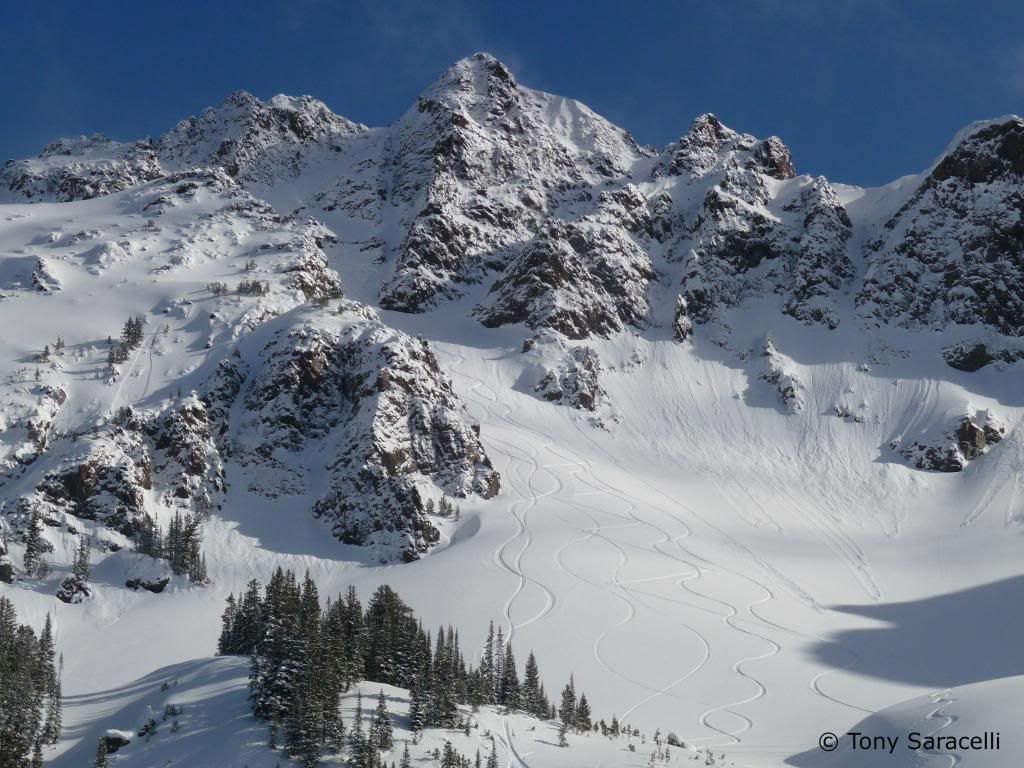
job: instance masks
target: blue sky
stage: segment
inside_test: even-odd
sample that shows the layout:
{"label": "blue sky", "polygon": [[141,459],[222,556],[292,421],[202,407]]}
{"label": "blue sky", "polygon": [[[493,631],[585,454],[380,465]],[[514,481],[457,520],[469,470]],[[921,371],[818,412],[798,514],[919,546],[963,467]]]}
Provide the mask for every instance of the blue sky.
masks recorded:
{"label": "blue sky", "polygon": [[490,51],[506,63],[523,84],[579,99],[647,143],[661,145],[681,135],[698,113],[713,111],[732,127],[759,135],[778,134],[792,148],[798,170],[849,183],[876,184],[925,168],[959,128],[973,120],[1024,112],[1024,3],[939,0],[722,0],[703,2],[555,2],[409,2],[404,0],[249,2],[73,3],[0,0],[5,92],[0,103],[0,160],[32,154],[56,137],[98,132],[123,140],[164,132],[178,120],[245,88],[264,98],[279,92],[313,94],[345,117],[372,125],[388,124],[412,103],[419,91],[455,60],[478,50]]}

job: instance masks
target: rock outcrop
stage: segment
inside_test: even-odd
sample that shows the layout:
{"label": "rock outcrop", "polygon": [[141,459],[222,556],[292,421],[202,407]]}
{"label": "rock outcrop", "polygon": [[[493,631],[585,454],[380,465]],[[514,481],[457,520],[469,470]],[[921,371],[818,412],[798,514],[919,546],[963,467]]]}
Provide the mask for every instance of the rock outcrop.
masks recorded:
{"label": "rock outcrop", "polygon": [[985,326],[1009,337],[1024,336],[1024,194],[1020,181],[1024,172],[1024,119],[1012,118],[975,127],[964,135],[927,175],[913,195],[887,223],[869,247],[864,285],[856,297],[862,314],[879,322],[894,322],[904,326],[941,328],[948,324]]}
{"label": "rock outcrop", "polygon": [[1005,433],[1005,427],[991,412],[985,411],[975,415],[965,416],[934,439],[920,439],[905,443],[895,440],[890,447],[911,463],[915,468],[943,472],[958,472],[963,470],[967,464],[983,455],[994,445],[1001,441]]}
{"label": "rock outcrop", "polygon": [[317,485],[325,485],[327,490],[314,501],[314,514],[330,522],[334,533],[343,543],[373,545],[383,552],[396,551],[408,560],[417,557],[438,541],[438,530],[427,512],[427,501],[441,494],[462,498],[474,493],[486,499],[497,493],[500,482],[446,374],[441,370],[429,345],[386,327],[370,310],[348,303],[338,319],[278,332],[264,351],[244,395],[246,419],[236,433],[240,461],[252,469],[251,490],[268,495],[310,493],[309,457],[320,456]]}

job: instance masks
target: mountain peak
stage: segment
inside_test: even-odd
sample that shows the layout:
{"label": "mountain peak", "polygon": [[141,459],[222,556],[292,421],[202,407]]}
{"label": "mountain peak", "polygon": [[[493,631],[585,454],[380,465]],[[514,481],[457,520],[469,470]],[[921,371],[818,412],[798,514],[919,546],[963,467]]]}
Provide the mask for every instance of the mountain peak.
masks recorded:
{"label": "mountain peak", "polygon": [[509,68],[491,54],[479,52],[459,60],[452,65],[436,80],[424,90],[421,98],[439,99],[454,93],[471,94],[478,97],[485,97],[501,90],[507,91],[519,87]]}
{"label": "mountain peak", "polygon": [[1024,119],[1014,114],[993,120],[976,122],[959,132],[950,146],[932,169],[931,178],[936,181],[941,181],[955,176],[970,183],[990,182],[1008,175],[1018,177],[1024,174]]}

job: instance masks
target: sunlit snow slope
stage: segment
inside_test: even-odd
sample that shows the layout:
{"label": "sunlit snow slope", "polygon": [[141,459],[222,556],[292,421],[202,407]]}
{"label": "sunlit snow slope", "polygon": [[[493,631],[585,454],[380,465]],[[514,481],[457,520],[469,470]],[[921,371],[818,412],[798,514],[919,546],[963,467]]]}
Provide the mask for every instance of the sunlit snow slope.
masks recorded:
{"label": "sunlit snow slope", "polygon": [[[390,583],[429,625],[457,624],[465,650],[478,650],[490,619],[502,624],[519,655],[535,650],[550,692],[574,674],[598,716],[671,732],[738,765],[862,765],[816,752],[820,732],[842,733],[884,709],[886,728],[923,716],[945,729],[983,728],[1021,706],[996,680],[1024,674],[1021,548],[1024,392],[1014,285],[991,278],[993,262],[963,256],[977,232],[1010,232],[1020,186],[975,177],[974,152],[880,189],[861,190],[796,175],[782,142],[738,135],[705,115],[681,141],[660,152],[643,147],[581,105],[510,84],[490,57],[456,64],[394,127],[369,130],[321,111],[319,102],[241,96],[133,154],[120,145],[83,195],[46,157],[29,162],[22,181],[42,202],[13,193],[0,210],[0,338],[3,535],[16,569],[22,564],[23,498],[38,500],[40,479],[78,461],[86,446],[128,462],[113,416],[123,407],[163,414],[208,394],[223,361],[236,367],[237,389],[225,400],[207,399],[211,515],[203,531],[210,583],[200,587],[177,575],[160,595],[126,589],[125,579],[167,570],[132,551],[131,529],[57,510],[46,528],[52,575],[0,586],[30,624],[54,613],[69,705],[58,765],[79,765],[106,728],[131,729],[169,675],[185,680],[206,727],[221,729],[252,766],[273,764],[239,693],[244,670],[231,660],[198,661],[213,653],[225,597],[279,566],[312,573],[323,596]],[[517,721],[490,715],[509,766],[645,764],[648,756],[536,746]],[[336,499],[359,488],[360,509],[377,516],[394,498],[413,511],[358,547],[335,537],[351,515]],[[77,605],[53,596],[68,571],[79,530],[96,534],[92,596]],[[371,486],[334,459],[364,448],[370,464],[387,467],[424,443],[437,448],[390,485]],[[302,354],[320,344],[362,390],[351,402],[305,380]],[[965,419],[996,437],[949,472],[932,471],[929,447],[945,448]],[[418,497],[455,496],[462,519],[433,519],[436,541],[412,540]],[[130,314],[145,317],[145,341],[111,376],[107,343]],[[170,460],[132,508],[168,520],[174,465]],[[289,369],[323,425],[284,409],[271,372]],[[232,134],[249,108],[271,123],[280,112],[295,134]],[[967,195],[962,184],[990,184],[963,227],[941,204]],[[165,740],[128,765],[156,765],[188,755]],[[224,134],[236,151],[220,170],[180,170],[206,164]],[[941,237],[956,242],[972,280],[959,284]],[[991,358],[974,370],[949,349],[973,350],[982,341]],[[928,247],[908,252],[899,237],[921,231]],[[234,291],[240,279],[266,282],[261,296]],[[1013,764],[960,754],[962,766]],[[871,765],[948,765],[932,757]],[[65,351],[37,359],[60,336]],[[1004,732],[1004,757],[1022,752]]]}

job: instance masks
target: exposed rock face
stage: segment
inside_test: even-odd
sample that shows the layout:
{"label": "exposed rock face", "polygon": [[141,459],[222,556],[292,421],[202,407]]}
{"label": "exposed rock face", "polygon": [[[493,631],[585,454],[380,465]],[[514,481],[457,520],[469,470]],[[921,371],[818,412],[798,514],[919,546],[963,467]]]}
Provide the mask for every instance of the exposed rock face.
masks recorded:
{"label": "exposed rock face", "polygon": [[56,597],[64,603],[73,604],[77,604],[82,602],[91,595],[91,590],[87,582],[74,575],[64,578],[56,595]]}
{"label": "exposed rock face", "polygon": [[579,409],[594,411],[605,393],[599,382],[600,360],[596,351],[589,347],[578,347],[573,349],[566,359],[564,364],[548,371],[536,386],[535,390],[543,399]]}
{"label": "exposed rock face", "polygon": [[337,151],[341,143],[350,136],[364,132],[366,128],[333,114],[322,102],[307,96],[298,97],[276,96],[265,103],[245,91],[232,94],[218,106],[209,108],[200,115],[182,121],[156,143],[155,150],[166,168],[183,169],[195,166],[221,166],[231,176],[246,182],[271,185],[283,178],[295,177],[305,168],[316,151]]}
{"label": "exposed rock face", "polygon": [[708,184],[701,208],[689,234],[678,239],[672,250],[683,262],[682,290],[675,311],[674,337],[686,340],[696,325],[714,320],[721,309],[738,305],[751,296],[777,293],[786,297],[784,311],[802,321],[835,327],[839,320],[832,306],[854,272],[846,247],[852,231],[848,215],[825,178],[812,179],[805,184],[780,187],[776,182],[794,178],[789,151],[775,138],[759,141],[726,128],[714,116],[704,115],[695,122],[689,133],[669,151],[664,173],[684,176],[690,185]]}
{"label": "exposed rock face", "polygon": [[345,543],[398,548],[406,559],[416,558],[438,540],[438,532],[426,512],[426,502],[438,489],[457,498],[474,493],[488,499],[498,491],[499,479],[447,378],[428,345],[386,327],[370,312],[351,303],[339,322],[281,332],[262,354],[263,361],[245,395],[248,420],[238,436],[242,461],[255,469],[251,489],[265,494],[304,493],[310,490],[305,468],[298,466],[297,456],[322,455],[328,490],[314,504],[315,513],[331,522],[335,535]]}
{"label": "exposed rock face", "polygon": [[399,247],[394,275],[381,289],[381,305],[387,308],[421,312],[439,299],[459,295],[462,284],[478,281],[492,258],[514,244],[528,239],[554,207],[576,198],[588,199],[588,188],[603,180],[621,178],[643,152],[626,133],[608,123],[579,103],[520,87],[504,65],[484,53],[458,62],[419,98],[417,105],[400,120],[390,141],[398,159],[394,174],[394,198],[419,210]]}
{"label": "exposed rock face", "polygon": [[1019,343],[1013,344],[1002,344],[998,347],[992,347],[982,341],[974,344],[960,343],[951,346],[943,350],[943,357],[951,367],[968,372],[974,372],[994,362],[1011,363],[1024,358],[1024,345]]}
{"label": "exposed rock face", "polygon": [[116,753],[120,748],[127,746],[131,743],[130,733],[122,732],[114,732],[108,731],[105,735],[100,738],[104,743],[108,754]]}
{"label": "exposed rock face", "polygon": [[889,220],[867,254],[867,275],[856,301],[865,315],[884,322],[894,321],[902,325],[941,327],[947,323],[986,325],[1008,336],[1024,336],[1024,194],[1020,181],[1024,166],[1024,120],[1016,118],[970,131],[932,170],[909,201]]}
{"label": "exposed rock face", "polygon": [[122,409],[113,421],[87,435],[61,441],[48,456],[48,464],[54,467],[45,473],[33,493],[23,498],[26,504],[53,518],[69,515],[82,520],[96,521],[128,537],[136,535],[146,510],[146,491],[154,491],[166,506],[209,513],[215,499],[224,491],[222,464],[203,403],[195,397],[188,397],[177,407],[158,414],[141,414],[129,408]]}
{"label": "exposed rock face", "polygon": [[33,506],[43,509],[49,517],[62,513],[86,520],[98,521],[125,535],[133,535],[144,512],[144,491],[152,487],[152,464],[142,435],[135,427],[110,426],[59,446],[60,454],[50,457],[58,466],[44,475],[30,501]]}
{"label": "exposed rock face", "polygon": [[792,273],[792,284],[785,311],[794,317],[807,323],[821,324],[831,328],[837,327],[838,321],[835,305],[836,298],[847,286],[854,272],[853,265],[847,253],[847,243],[852,233],[850,219],[831,186],[823,177],[819,177],[802,190],[799,203],[792,206],[793,210],[803,215]]}
{"label": "exposed rock face", "polygon": [[648,309],[646,290],[653,271],[649,256],[621,229],[589,222],[566,224],[553,221],[522,253],[492,289],[492,299],[474,311],[483,324],[491,327],[520,322],[531,328],[547,328],[559,331],[569,338],[582,339],[593,335],[606,336],[623,328],[626,324],[641,325]]}
{"label": "exposed rock face", "polygon": [[139,578],[128,579],[125,583],[126,587],[134,591],[141,589],[157,594],[162,593],[170,582],[170,577],[161,577],[161,578],[150,580]]}
{"label": "exposed rock face", "polygon": [[706,113],[695,120],[688,133],[665,151],[666,161],[655,168],[656,173],[664,172],[673,176],[703,177],[716,170],[721,170],[726,163],[737,169],[759,172],[782,181],[796,176],[790,151],[776,136],[760,141],[747,134],[741,134],[727,127],[713,114]]}
{"label": "exposed rock face", "polygon": [[65,139],[49,144],[37,158],[8,161],[0,172],[0,191],[5,191],[8,198],[14,200],[49,200],[63,202],[88,199],[114,193],[160,177],[163,172],[152,145],[146,141],[130,144],[115,142],[99,135],[89,138]]}
{"label": "exposed rock face", "polygon": [[916,440],[906,445],[896,441],[890,446],[919,469],[946,472],[960,472],[970,462],[980,457],[994,445],[1001,441],[1006,429],[994,415],[986,411],[973,416],[966,416],[936,439],[930,440]]}
{"label": "exposed rock face", "polygon": [[804,384],[796,372],[792,370],[788,360],[777,350],[771,338],[766,337],[759,353],[760,364],[760,378],[774,386],[781,402],[788,412],[792,414],[798,413],[804,409]]}

